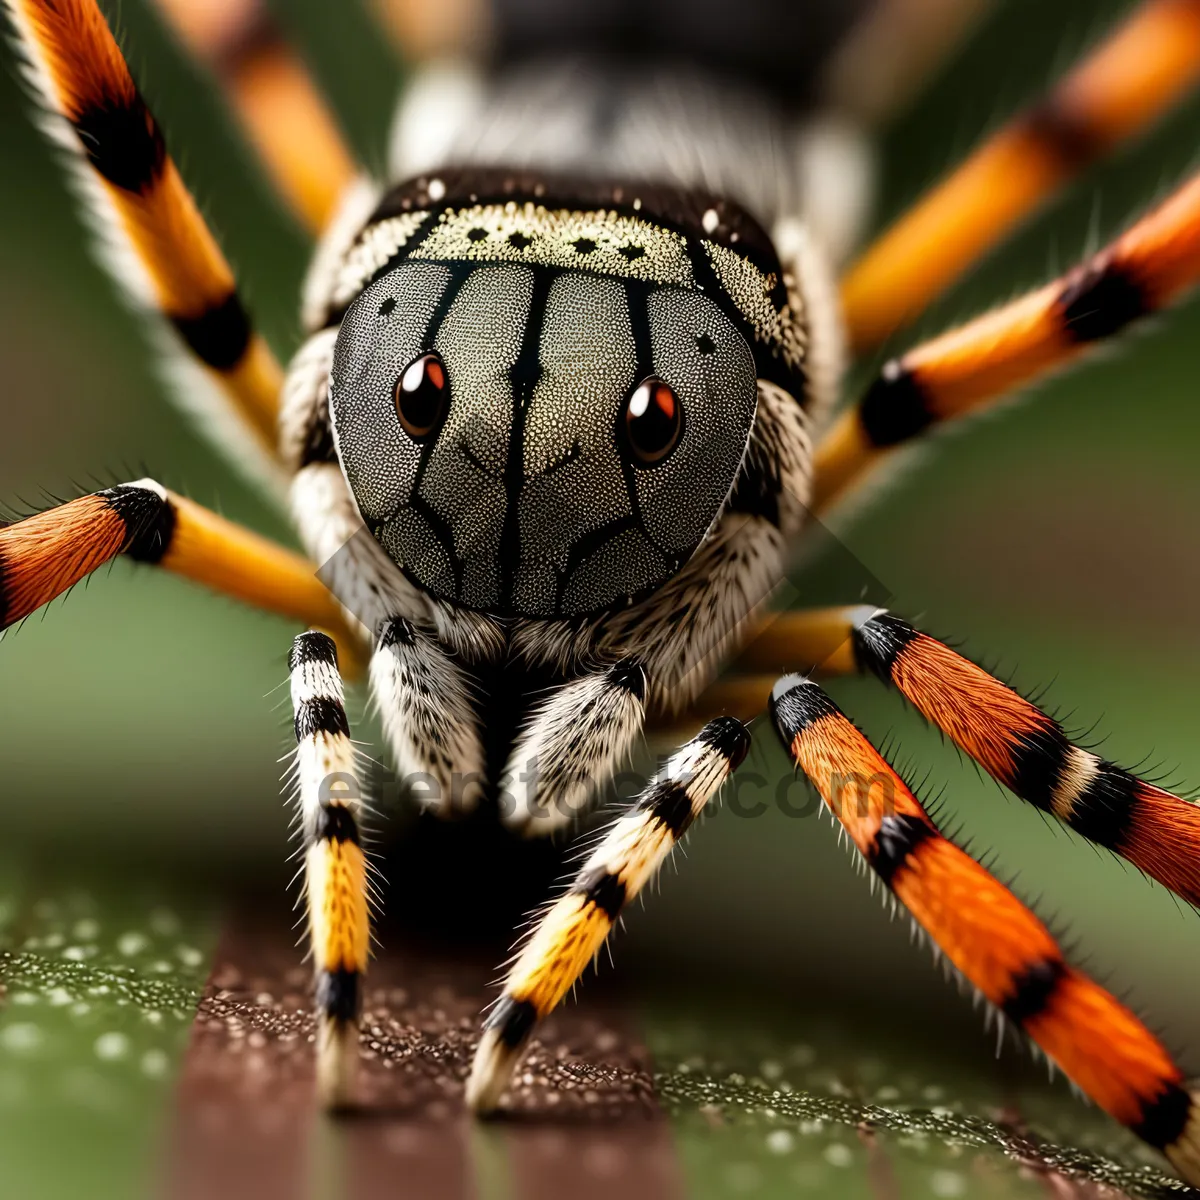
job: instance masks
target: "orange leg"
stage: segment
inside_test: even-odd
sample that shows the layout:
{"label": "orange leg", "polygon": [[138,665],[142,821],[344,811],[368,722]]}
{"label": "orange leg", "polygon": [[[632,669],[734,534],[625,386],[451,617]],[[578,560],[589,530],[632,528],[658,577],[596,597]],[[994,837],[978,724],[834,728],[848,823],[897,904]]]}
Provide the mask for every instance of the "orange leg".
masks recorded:
{"label": "orange leg", "polygon": [[1049,196],[1094,160],[1154,122],[1200,79],[1200,4],[1195,0],[1146,0],[1126,23],[1096,49],[1043,100],[1004,127],[886,231],[847,274],[841,289],[851,343],[858,351],[877,344],[920,312]]}
{"label": "orange leg", "polygon": [[158,5],[192,53],[213,72],[225,88],[245,130],[282,196],[311,232],[319,233],[327,224],[342,193],[355,176],[355,166],[335,120],[299,56],[286,43],[264,0],[210,0],[202,5],[189,0],[158,0]]}
{"label": "orange leg", "polygon": [[[99,227],[104,261],[138,304],[159,313],[178,336],[184,349],[216,386],[214,421],[236,421],[235,442],[250,443],[273,458],[282,370],[242,307],[229,266],[166,149],[164,137],[138,89],[95,0],[4,0],[14,21],[28,83],[47,113],[62,120],[54,136],[72,150],[88,208]],[[235,455],[246,450],[234,444]]]}
{"label": "orange leg", "polygon": [[890,450],[940,423],[962,417],[1080,357],[1089,349],[1172,302],[1200,280],[1200,174],[1101,251],[1057,281],[936,338],[887,363],[861,400],[838,418],[816,448],[813,509],[819,513],[832,505]]}
{"label": "orange leg", "polygon": [[168,570],[250,604],[327,630],[336,636],[344,662],[355,663],[360,657],[361,638],[350,630],[336,601],[316,575],[316,568],[304,558],[146,479],[78,498],[0,529],[0,630],[8,628],[64,592],[99,567],[121,555]]}
{"label": "orange leg", "polygon": [[772,697],[771,713],[781,741],[849,835],[866,862],[967,981],[1026,1034],[1100,1107],[1164,1154],[1187,1181],[1200,1184],[1200,1096],[1188,1089],[1181,1071],[1158,1040],[1128,1008],[1064,959],[1060,948],[1040,920],[986,870],[940,834],[930,817],[893,769],[815,683],[793,676],[780,681]]}

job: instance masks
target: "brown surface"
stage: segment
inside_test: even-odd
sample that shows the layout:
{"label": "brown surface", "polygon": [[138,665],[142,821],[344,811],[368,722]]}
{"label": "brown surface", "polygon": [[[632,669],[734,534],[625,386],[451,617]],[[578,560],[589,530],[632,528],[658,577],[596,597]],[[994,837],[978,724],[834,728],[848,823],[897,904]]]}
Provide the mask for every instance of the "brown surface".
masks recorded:
{"label": "brown surface", "polygon": [[667,1124],[654,1095],[648,1057],[620,1004],[610,996],[586,997],[547,1021],[523,1068],[508,1116],[483,1127],[469,1120],[461,1100],[483,1006],[494,997],[485,982],[495,977],[498,958],[396,942],[393,934],[373,964],[365,997],[361,1091],[365,1111],[338,1122],[325,1121],[314,1111],[309,974],[290,930],[243,907],[226,927],[191,1036],[177,1095],[166,1180],[167,1200],[306,1199],[313,1195],[457,1197],[507,1196],[609,1200],[618,1188],[624,1199],[681,1197],[683,1190]]}

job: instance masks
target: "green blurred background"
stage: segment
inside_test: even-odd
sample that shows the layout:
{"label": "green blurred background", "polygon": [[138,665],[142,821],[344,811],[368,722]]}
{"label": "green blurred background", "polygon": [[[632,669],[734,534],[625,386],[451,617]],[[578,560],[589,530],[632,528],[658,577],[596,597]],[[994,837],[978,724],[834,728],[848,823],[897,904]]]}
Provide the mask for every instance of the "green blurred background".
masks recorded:
{"label": "green blurred background", "polygon": [[[1200,572],[1197,375],[1200,306],[1187,304],[1129,343],[935,446],[927,461],[839,535],[903,613],[1007,672],[1027,691],[1050,683],[1046,701],[1076,729],[1096,729],[1110,758],[1162,768],[1171,781],[1199,782],[1200,623],[1193,617]],[[121,562],[26,623],[0,646],[0,811],[13,894],[89,883],[120,897],[139,879],[168,880],[202,911],[215,911],[229,882],[254,874],[284,883],[287,821],[277,782],[290,733],[284,665],[292,627],[164,575]],[[196,438],[162,398],[136,325],[93,263],[58,169],[29,123],[8,53],[0,86],[0,334],[5,420],[0,446],[0,500],[17,506],[144,474],[288,541],[283,522]],[[869,896],[827,823],[772,813],[752,821],[721,814],[697,831],[647,910],[633,914],[617,958],[652,996],[662,978],[689,981],[698,1004],[733,991],[779,1015],[852,1004],[867,1045],[882,1027],[906,1024],[919,1039],[953,1042],[956,1071],[991,1073],[992,1044],[974,1013]],[[1191,1071],[1200,1071],[1195,1014],[1200,992],[1200,918],[1132,870],[1064,833],[987,782],[870,680],[831,684],[833,695],[872,735],[889,738],[930,796],[944,786],[942,814],[1078,947],[1075,957],[1154,1017]],[[124,32],[132,64],[265,329],[283,356],[295,348],[295,305],[306,241],[267,188],[209,85],[173,46],[142,0],[103,5]],[[881,222],[1072,59],[1128,2],[1005,0],[951,66],[881,140]],[[1085,178],[921,322],[926,333],[1018,292],[1070,264],[1189,170],[1196,156],[1200,101],[1191,101],[1146,140]],[[359,7],[299,0],[278,5],[334,100],[365,163],[379,165],[397,77],[388,52]],[[762,725],[749,766],[775,779],[788,768]],[[798,584],[820,602],[841,600],[819,562]]]}

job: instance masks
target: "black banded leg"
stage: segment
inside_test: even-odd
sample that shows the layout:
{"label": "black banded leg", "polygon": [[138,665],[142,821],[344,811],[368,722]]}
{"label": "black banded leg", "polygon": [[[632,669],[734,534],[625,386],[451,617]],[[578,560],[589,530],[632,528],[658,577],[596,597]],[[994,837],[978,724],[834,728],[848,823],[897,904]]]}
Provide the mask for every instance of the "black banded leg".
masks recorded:
{"label": "black banded leg", "polygon": [[305,887],[310,945],[314,963],[317,1034],[317,1085],[319,1100],[326,1109],[351,1105],[358,1057],[358,1028],[362,981],[367,968],[369,932],[367,867],[360,838],[362,803],[334,642],[324,634],[309,631],[294,639],[289,664],[297,746],[297,775],[305,850]]}
{"label": "black banded leg", "polygon": [[872,468],[883,463],[894,449],[923,436],[940,424],[961,420],[1075,361],[1139,321],[1177,301],[1200,280],[1200,176],[1194,176],[1118,238],[1058,280],[918,346],[886,364],[858,403],[844,410],[822,437],[815,451],[812,508],[819,514],[849,493]]}
{"label": "black banded leg", "polygon": [[168,152],[163,134],[139,90],[95,0],[1,0],[11,20],[24,79],[46,118],[41,123],[55,143],[70,151],[70,166],[89,218],[98,230],[102,262],[138,309],[160,325],[156,348],[167,348],[166,367],[187,410],[202,417],[234,460],[253,469],[259,482],[275,474],[276,426],[283,375],[279,364],[241,303],[232,271]]}
{"label": "black banded leg", "polygon": [[1036,915],[976,861],[942,835],[920,802],[890,765],[816,684],[797,675],[780,679],[772,696],[771,713],[777,732],[797,767],[803,770],[871,870],[979,994],[1030,1037],[1085,1095],[1148,1143],[1163,1152],[1183,1177],[1193,1184],[1200,1182],[1200,1097],[1167,1050],[1137,1016],[1097,983],[1067,962],[1059,945]]}
{"label": "black banded leg", "polygon": [[170,571],[255,606],[324,628],[335,634],[344,651],[354,651],[359,639],[347,626],[340,608],[316,574],[316,568],[301,556],[166,489],[152,480],[144,479],[83,496],[0,529],[0,630],[15,624],[97,569],[120,555]]}
{"label": "black banded leg", "polygon": [[857,665],[896,689],[926,718],[1001,784],[1096,844],[1119,854],[1188,902],[1200,906],[1200,807],[1138,777],[1091,751],[1073,744],[1060,724],[1028,700],[949,647],[884,610],[846,610],[853,615],[853,647]]}
{"label": "black banded leg", "polygon": [[505,788],[514,801],[501,814],[505,823],[530,835],[548,835],[580,816],[593,796],[597,782],[609,779],[631,750],[644,725],[646,678],[642,665],[632,659],[624,659],[604,670],[563,685],[533,712],[512,750],[505,772]]}
{"label": "black banded leg", "polygon": [[584,864],[571,887],[544,913],[507,975],[502,996],[486,1018],[467,1087],[467,1103],[482,1115],[496,1109],[537,1023],[559,1004],[604,942],[623,908],[654,876],[681,837],[748,753],[751,738],[742,723],[726,716],[713,721],[671,757],[666,766],[628,811],[616,820]]}

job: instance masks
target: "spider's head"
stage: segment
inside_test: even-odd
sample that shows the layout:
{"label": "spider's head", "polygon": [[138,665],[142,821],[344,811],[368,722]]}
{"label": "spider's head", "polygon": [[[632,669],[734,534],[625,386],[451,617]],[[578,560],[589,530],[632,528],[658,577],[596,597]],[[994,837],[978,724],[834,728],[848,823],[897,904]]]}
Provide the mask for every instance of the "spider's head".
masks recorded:
{"label": "spider's head", "polygon": [[715,302],[699,290],[539,265],[407,260],[369,285],[346,312],[335,350],[330,401],[338,453],[363,517],[389,555],[424,590],[440,598],[496,613],[543,617],[591,614],[653,590],[679,570],[699,545],[730,492],[748,442],[757,404],[754,356],[741,332]]}

